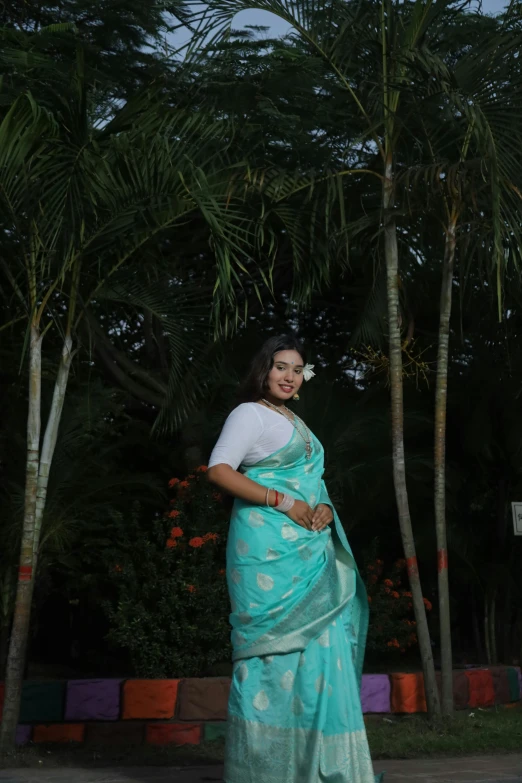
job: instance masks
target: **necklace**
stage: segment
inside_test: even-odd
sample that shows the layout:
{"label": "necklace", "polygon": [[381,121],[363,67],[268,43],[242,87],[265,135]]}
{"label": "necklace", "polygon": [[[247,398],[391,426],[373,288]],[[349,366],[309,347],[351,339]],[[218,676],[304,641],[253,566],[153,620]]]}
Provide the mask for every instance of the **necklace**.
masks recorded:
{"label": "necklace", "polygon": [[286,418],[292,425],[303,440],[305,444],[306,458],[307,460],[311,459],[312,453],[312,440],[310,431],[302,420],[295,414],[291,414],[288,408],[284,405],[279,407],[262,398],[262,402],[275,411]]}

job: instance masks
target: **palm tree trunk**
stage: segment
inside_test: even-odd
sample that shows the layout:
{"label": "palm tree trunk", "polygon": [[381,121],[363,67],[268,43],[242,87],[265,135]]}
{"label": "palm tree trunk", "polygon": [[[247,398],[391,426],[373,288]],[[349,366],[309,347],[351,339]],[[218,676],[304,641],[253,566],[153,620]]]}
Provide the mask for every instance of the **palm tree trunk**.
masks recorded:
{"label": "palm tree trunk", "polygon": [[428,714],[433,715],[440,713],[440,705],[430,638],[417,562],[416,551],[411,522],[406,479],[403,421],[403,374],[401,336],[399,321],[398,249],[395,219],[393,215],[394,195],[393,164],[390,156],[386,159],[383,189],[384,224],[384,242],[387,277],[387,292],[389,331],[389,347],[393,464],[393,476],[402,542],[406,559],[413,600],[423,670]]}
{"label": "palm tree trunk", "polygon": [[41,411],[41,365],[42,339],[38,329],[33,326],[30,350],[29,398],[25,505],[19,572],[12,628],[6,667],[5,690],[3,715],[0,731],[0,755],[10,752],[14,749],[16,729],[19,715],[27,646],[29,635],[32,599],[41,528],[46,499],[49,472],[55,448],[72,358],[72,343],[70,334],[66,335],[55,383],[51,407],[40,453]]}
{"label": "palm tree trunk", "polygon": [[456,237],[457,212],[453,207],[447,228],[441,287],[438,342],[438,350],[435,403],[434,472],[434,502],[437,548],[438,570],[438,580],[441,650],[442,688],[442,714],[451,715],[454,707],[453,696],[453,670],[447,542],[446,513],[446,474],[445,470],[449,344]]}
{"label": "palm tree trunk", "polygon": [[490,638],[489,606],[489,598],[486,592],[484,600],[484,631],[486,651],[486,661],[488,665],[492,665],[492,656]]}
{"label": "palm tree trunk", "polygon": [[0,754],[11,751],[14,747],[16,730],[19,713],[27,642],[28,638],[33,587],[34,532],[35,526],[41,423],[41,400],[42,338],[38,326],[33,324],[31,328],[29,352],[29,387],[27,437],[26,476],[23,525],[14,613],[6,667],[4,703],[2,721],[0,729]]}
{"label": "palm tree trunk", "polygon": [[70,369],[73,357],[71,336],[67,333],[62,349],[62,353],[53,392],[53,398],[43,440],[40,458],[37,491],[34,535],[33,562],[33,568],[36,570],[39,543],[44,510],[46,502],[49,474],[57,440],[59,426],[61,419]]}
{"label": "palm tree trunk", "polygon": [[491,596],[489,616],[490,634],[491,658],[492,665],[496,665],[498,662],[497,646],[496,631],[496,588],[494,588]]}
{"label": "palm tree trunk", "polygon": [[502,647],[501,660],[506,663],[512,659],[514,651],[513,652],[511,644],[513,624],[513,618],[511,594],[511,588],[506,587],[501,614],[501,627],[503,631]]}
{"label": "palm tree trunk", "polygon": [[8,647],[9,641],[9,625],[3,618],[0,628],[0,679],[3,680],[5,675],[5,667],[7,656]]}
{"label": "palm tree trunk", "polygon": [[481,663],[485,661],[486,656],[480,628],[479,617],[479,610],[475,587],[472,587],[471,592],[471,606],[473,630],[474,641],[476,654],[476,662]]}
{"label": "palm tree trunk", "polygon": [[0,592],[1,599],[0,614],[0,681],[3,681],[5,677],[5,668],[7,656],[12,616],[13,611],[14,593],[11,575],[11,569],[7,566],[3,576]]}

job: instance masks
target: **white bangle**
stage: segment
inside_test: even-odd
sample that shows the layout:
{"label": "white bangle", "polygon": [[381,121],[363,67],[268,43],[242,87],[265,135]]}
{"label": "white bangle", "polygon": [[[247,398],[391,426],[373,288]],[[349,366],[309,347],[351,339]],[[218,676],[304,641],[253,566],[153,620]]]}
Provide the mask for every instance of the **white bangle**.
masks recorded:
{"label": "white bangle", "polygon": [[276,507],[274,508],[278,511],[282,513],[287,513],[293,507],[295,503],[295,499],[291,496],[285,493],[284,492],[282,499]]}

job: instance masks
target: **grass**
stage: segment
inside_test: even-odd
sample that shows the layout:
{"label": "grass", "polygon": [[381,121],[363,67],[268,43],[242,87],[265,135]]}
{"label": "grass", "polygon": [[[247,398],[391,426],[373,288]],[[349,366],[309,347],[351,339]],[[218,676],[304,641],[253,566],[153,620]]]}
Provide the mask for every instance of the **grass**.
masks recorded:
{"label": "grass", "polygon": [[488,710],[476,709],[459,712],[450,718],[441,718],[430,721],[424,716],[415,715],[404,717],[396,716],[372,717],[367,720],[367,731],[373,759],[399,759],[507,753],[522,751],[522,709],[517,707],[512,709],[501,708]]}
{"label": "grass", "polygon": [[[469,710],[457,713],[453,718],[428,721],[425,716],[368,716],[367,730],[373,759],[404,759],[522,752],[522,704],[513,709]],[[130,766],[181,766],[219,764],[224,757],[224,741],[205,742],[198,746],[167,747],[143,746],[130,748],[102,747],[88,745],[72,746],[29,746],[18,750],[16,754],[0,761],[0,768],[16,767],[49,768],[78,766],[87,767]]]}

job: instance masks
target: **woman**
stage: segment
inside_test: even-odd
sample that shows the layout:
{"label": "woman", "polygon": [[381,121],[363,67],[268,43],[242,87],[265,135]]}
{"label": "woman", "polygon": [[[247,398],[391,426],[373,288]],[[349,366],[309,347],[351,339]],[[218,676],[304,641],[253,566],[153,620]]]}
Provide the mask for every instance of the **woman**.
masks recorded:
{"label": "woman", "polygon": [[235,497],[227,549],[227,576],[230,595],[234,668],[229,704],[228,730],[224,780],[228,783],[375,783],[359,695],[368,613],[366,593],[342,527],[322,481],[324,465],[323,447],[302,421],[285,406],[290,399],[296,398],[304,379],[314,375],[295,336],[269,338],[255,358],[243,388],[244,403],[235,408],[227,420],[209,462],[208,479]]}

